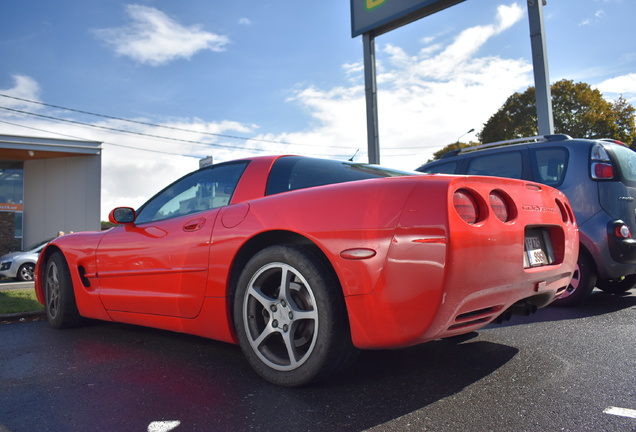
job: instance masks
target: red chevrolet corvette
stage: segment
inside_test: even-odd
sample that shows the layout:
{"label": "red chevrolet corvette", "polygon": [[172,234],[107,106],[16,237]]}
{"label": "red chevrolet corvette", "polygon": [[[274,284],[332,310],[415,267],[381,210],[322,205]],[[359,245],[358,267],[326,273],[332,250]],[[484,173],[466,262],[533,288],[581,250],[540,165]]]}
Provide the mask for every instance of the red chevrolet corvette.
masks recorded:
{"label": "red chevrolet corvette", "polygon": [[566,197],[556,189],[532,182],[489,177],[417,175],[364,164],[291,156],[272,156],[251,158],[213,165],[188,174],[159,193],[137,210],[121,206],[111,212],[110,221],[121,225],[107,231],[74,233],[54,239],[42,252],[35,271],[37,298],[45,305],[49,323],[57,329],[79,325],[84,317],[166,329],[239,344],[252,367],[264,378],[279,385],[296,386],[322,379],[352,364],[358,349],[403,347],[470,332],[515,313],[527,314],[552,302],[568,285],[577,263],[578,229]]}

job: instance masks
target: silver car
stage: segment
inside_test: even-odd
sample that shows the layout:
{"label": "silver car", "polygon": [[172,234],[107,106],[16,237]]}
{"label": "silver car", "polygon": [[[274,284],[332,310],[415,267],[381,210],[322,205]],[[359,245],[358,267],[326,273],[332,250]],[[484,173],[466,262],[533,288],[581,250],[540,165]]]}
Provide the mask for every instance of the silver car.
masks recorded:
{"label": "silver car", "polygon": [[20,281],[33,281],[33,272],[40,253],[43,248],[50,240],[47,240],[20,252],[11,252],[0,257],[0,277],[11,278]]}
{"label": "silver car", "polygon": [[636,286],[636,157],[636,152],[621,142],[609,139],[574,139],[566,135],[545,135],[486,144],[449,152],[440,159],[421,166],[417,171],[428,173],[483,175],[531,180],[560,189],[569,199],[580,230],[580,249],[577,269],[569,287],[554,304],[566,306],[577,303],[585,299],[595,286],[608,293],[620,294]]}

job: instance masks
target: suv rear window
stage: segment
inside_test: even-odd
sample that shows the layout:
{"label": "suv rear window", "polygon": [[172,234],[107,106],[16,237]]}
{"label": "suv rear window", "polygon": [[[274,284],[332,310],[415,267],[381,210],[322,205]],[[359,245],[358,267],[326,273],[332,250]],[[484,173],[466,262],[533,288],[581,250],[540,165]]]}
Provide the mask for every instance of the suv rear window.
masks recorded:
{"label": "suv rear window", "polygon": [[553,186],[561,184],[565,176],[568,155],[566,149],[562,148],[548,148],[546,149],[540,149],[533,152],[533,164],[536,168],[536,180],[546,185]]}
{"label": "suv rear window", "polygon": [[610,147],[614,150],[614,153],[619,164],[621,173],[622,173],[624,180],[632,182],[636,180],[636,153],[630,148],[618,145]]}
{"label": "suv rear window", "polygon": [[510,151],[497,154],[480,156],[473,158],[470,162],[467,171],[467,175],[484,175],[502,177],[508,178],[521,179],[522,175],[522,156],[520,152],[514,152]]}

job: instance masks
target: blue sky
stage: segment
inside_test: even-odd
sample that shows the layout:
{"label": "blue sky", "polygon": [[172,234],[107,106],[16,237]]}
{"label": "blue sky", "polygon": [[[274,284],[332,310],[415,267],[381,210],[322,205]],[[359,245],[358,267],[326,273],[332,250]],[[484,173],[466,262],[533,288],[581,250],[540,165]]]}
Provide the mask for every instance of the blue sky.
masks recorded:
{"label": "blue sky", "polygon": [[[103,141],[102,217],[115,205],[138,206],[165,184],[198,167],[198,158],[211,155],[219,162],[250,155],[288,153],[344,159],[358,151],[357,160],[367,161],[361,37],[351,38],[349,1],[247,0],[141,0],[137,1],[99,0],[26,0],[0,3],[0,105],[0,133]],[[473,128],[478,132],[509,95],[533,84],[526,1],[470,0],[376,38],[381,164],[413,170],[441,148]],[[544,8],[551,82],[566,78],[599,88],[609,101],[621,95],[636,106],[636,44],[633,30],[636,2],[632,0],[549,0]],[[50,105],[146,123],[140,124],[65,110]],[[177,141],[115,132],[104,127],[176,139]],[[96,125],[102,129],[39,117],[34,114]],[[475,133],[465,135],[462,140],[475,140]]]}

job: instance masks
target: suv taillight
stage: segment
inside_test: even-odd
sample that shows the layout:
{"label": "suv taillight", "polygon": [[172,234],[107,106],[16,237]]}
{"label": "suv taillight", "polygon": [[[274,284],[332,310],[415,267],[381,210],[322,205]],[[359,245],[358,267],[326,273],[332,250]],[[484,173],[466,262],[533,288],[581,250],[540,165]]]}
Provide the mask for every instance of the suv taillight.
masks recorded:
{"label": "suv taillight", "polygon": [[591,157],[591,177],[596,180],[606,180],[613,179],[615,174],[611,160],[605,148],[600,144],[595,144],[592,149],[590,159]]}
{"label": "suv taillight", "polygon": [[623,224],[620,224],[615,227],[615,233],[617,237],[622,238],[632,238],[630,230],[628,226]]}

